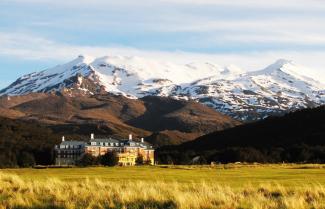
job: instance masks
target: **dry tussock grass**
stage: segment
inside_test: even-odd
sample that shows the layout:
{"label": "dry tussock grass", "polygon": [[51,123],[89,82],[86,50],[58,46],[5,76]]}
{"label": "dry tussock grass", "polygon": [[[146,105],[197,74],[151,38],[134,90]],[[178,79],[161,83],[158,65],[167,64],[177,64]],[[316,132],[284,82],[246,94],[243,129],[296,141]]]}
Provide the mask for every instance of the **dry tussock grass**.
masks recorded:
{"label": "dry tussock grass", "polygon": [[36,180],[23,180],[18,176],[12,174],[0,173],[0,208],[19,208],[23,209],[32,208],[66,208],[70,209],[79,208],[169,208],[225,208],[229,209],[236,208],[252,208],[256,209],[273,208],[290,208],[294,209],[311,208],[325,208],[325,187],[321,185],[315,185],[310,187],[291,189],[275,184],[262,185],[258,187],[248,185],[244,188],[236,189],[225,186],[215,185],[204,182],[199,183],[157,182],[142,181],[114,182],[106,181],[103,179],[88,179],[81,181],[75,181],[69,182],[60,180],[53,178],[49,179],[45,182]]}

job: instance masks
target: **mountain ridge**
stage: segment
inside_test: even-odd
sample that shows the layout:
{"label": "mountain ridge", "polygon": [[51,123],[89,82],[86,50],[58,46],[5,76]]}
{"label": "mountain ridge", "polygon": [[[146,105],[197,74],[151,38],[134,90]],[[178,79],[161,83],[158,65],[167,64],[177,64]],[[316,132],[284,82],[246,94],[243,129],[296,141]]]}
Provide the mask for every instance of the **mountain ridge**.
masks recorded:
{"label": "mountain ridge", "polygon": [[139,57],[108,56],[97,58],[80,56],[70,62],[36,73],[32,73],[21,77],[6,88],[0,91],[0,95],[22,95],[34,92],[63,92],[68,93],[72,96],[92,95],[106,93],[110,93],[134,99],[150,96],[172,97],[177,99],[192,100],[202,103],[234,118],[245,121],[257,120],[271,115],[275,115],[298,109],[318,106],[325,103],[325,88],[324,84],[299,72],[303,68],[290,61],[281,59],[264,69],[256,71],[245,72],[236,66],[221,67],[213,63],[192,63],[184,65],[149,60]]}

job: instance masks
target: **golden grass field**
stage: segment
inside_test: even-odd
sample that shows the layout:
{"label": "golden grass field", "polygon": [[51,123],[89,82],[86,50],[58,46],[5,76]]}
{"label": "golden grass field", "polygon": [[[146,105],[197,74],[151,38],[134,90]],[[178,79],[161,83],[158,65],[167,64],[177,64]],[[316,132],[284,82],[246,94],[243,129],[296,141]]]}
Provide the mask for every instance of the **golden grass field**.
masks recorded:
{"label": "golden grass field", "polygon": [[325,166],[319,165],[221,165],[214,167],[169,166],[131,167],[119,167],[109,168],[103,167],[81,168],[31,169],[8,169],[0,170],[0,208],[85,208],[224,208],[228,209],[237,208],[290,208],[294,209],[307,208],[325,208]]}

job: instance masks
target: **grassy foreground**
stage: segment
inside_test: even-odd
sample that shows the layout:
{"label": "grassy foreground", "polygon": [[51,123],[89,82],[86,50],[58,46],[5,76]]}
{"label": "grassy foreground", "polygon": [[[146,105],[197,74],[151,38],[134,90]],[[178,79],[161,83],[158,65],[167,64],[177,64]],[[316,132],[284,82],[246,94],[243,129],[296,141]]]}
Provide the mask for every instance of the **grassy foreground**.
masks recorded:
{"label": "grassy foreground", "polygon": [[0,170],[0,208],[138,208],[274,208],[325,208],[325,167],[318,165],[227,165],[214,167],[188,167],[184,166],[166,167],[145,167],[87,168],[55,169],[38,170],[34,169],[12,169]]}

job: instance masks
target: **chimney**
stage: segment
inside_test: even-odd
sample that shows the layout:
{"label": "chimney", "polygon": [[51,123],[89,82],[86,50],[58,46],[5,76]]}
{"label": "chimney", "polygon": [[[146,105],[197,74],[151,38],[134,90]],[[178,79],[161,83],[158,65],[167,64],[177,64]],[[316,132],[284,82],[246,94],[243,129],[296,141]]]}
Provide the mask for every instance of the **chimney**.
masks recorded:
{"label": "chimney", "polygon": [[65,140],[65,137],[63,135],[62,137],[62,142],[66,141]]}
{"label": "chimney", "polygon": [[144,138],[141,138],[141,143],[144,143]]}
{"label": "chimney", "polygon": [[129,134],[129,141],[132,141],[132,134]]}
{"label": "chimney", "polygon": [[92,132],[91,136],[91,140],[95,139],[94,138],[94,134]]}

